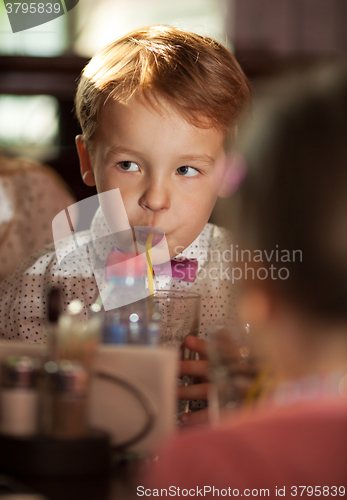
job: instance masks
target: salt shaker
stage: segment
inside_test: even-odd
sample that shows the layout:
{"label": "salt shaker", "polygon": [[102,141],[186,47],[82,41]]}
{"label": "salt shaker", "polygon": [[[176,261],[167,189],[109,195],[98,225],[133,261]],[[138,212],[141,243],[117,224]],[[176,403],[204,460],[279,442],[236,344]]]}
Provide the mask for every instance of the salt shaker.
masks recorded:
{"label": "salt shaker", "polygon": [[39,374],[39,364],[38,360],[28,357],[21,357],[11,356],[6,358],[2,365],[1,390],[1,409],[0,430],[4,434],[21,437],[34,436],[38,430],[38,416],[39,394],[38,386]]}

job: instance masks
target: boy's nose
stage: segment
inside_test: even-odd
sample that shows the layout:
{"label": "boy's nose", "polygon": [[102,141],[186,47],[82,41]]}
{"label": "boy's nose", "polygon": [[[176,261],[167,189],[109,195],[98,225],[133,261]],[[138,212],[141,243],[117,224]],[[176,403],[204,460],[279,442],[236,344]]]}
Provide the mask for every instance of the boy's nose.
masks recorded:
{"label": "boy's nose", "polygon": [[149,182],[144,188],[143,193],[140,198],[139,203],[141,207],[155,212],[162,210],[166,210],[170,208],[170,202],[169,187],[166,182],[155,180]]}

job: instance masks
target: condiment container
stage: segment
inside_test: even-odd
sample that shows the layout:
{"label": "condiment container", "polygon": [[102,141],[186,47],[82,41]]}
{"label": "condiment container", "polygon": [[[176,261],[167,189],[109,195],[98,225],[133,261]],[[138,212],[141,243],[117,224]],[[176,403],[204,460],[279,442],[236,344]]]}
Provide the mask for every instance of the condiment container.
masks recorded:
{"label": "condiment container", "polygon": [[24,357],[10,356],[5,359],[2,365],[1,382],[1,410],[0,429],[3,434],[15,436],[32,436],[36,434],[38,430],[38,416],[39,394],[38,386],[39,374],[39,361],[29,357]]}
{"label": "condiment container", "polygon": [[87,370],[81,363],[64,360],[57,363],[52,361],[46,362],[44,366],[44,373],[46,381],[46,387],[43,402],[43,428],[44,434],[53,438],[64,439],[79,439],[87,436],[88,432],[87,404],[88,400],[89,374]]}

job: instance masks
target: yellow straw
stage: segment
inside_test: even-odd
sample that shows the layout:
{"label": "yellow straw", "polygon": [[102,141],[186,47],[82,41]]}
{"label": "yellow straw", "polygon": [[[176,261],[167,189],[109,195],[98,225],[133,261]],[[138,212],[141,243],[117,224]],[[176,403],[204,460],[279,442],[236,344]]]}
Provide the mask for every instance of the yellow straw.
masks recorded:
{"label": "yellow straw", "polygon": [[268,370],[264,370],[259,372],[259,373],[255,378],[252,384],[248,390],[246,396],[245,401],[247,405],[254,403],[256,400],[261,401],[265,399],[272,386],[272,380],[270,374]]}
{"label": "yellow straw", "polygon": [[146,251],[147,265],[147,270],[148,286],[150,294],[151,295],[155,294],[154,293],[153,271],[152,262],[152,243],[154,235],[153,234],[149,234],[145,247]]}

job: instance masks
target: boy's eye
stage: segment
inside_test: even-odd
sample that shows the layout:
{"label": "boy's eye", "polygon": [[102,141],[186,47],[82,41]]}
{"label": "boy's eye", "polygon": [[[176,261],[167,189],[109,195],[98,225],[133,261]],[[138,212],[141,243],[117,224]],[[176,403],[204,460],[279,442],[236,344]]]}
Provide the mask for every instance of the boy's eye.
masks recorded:
{"label": "boy's eye", "polygon": [[198,170],[192,167],[186,166],[182,166],[177,169],[177,173],[180,175],[188,177],[192,177],[197,175],[199,172]]}
{"label": "boy's eye", "polygon": [[138,171],[140,170],[138,165],[134,162],[130,161],[122,161],[118,163],[118,165],[122,170],[129,171]]}

